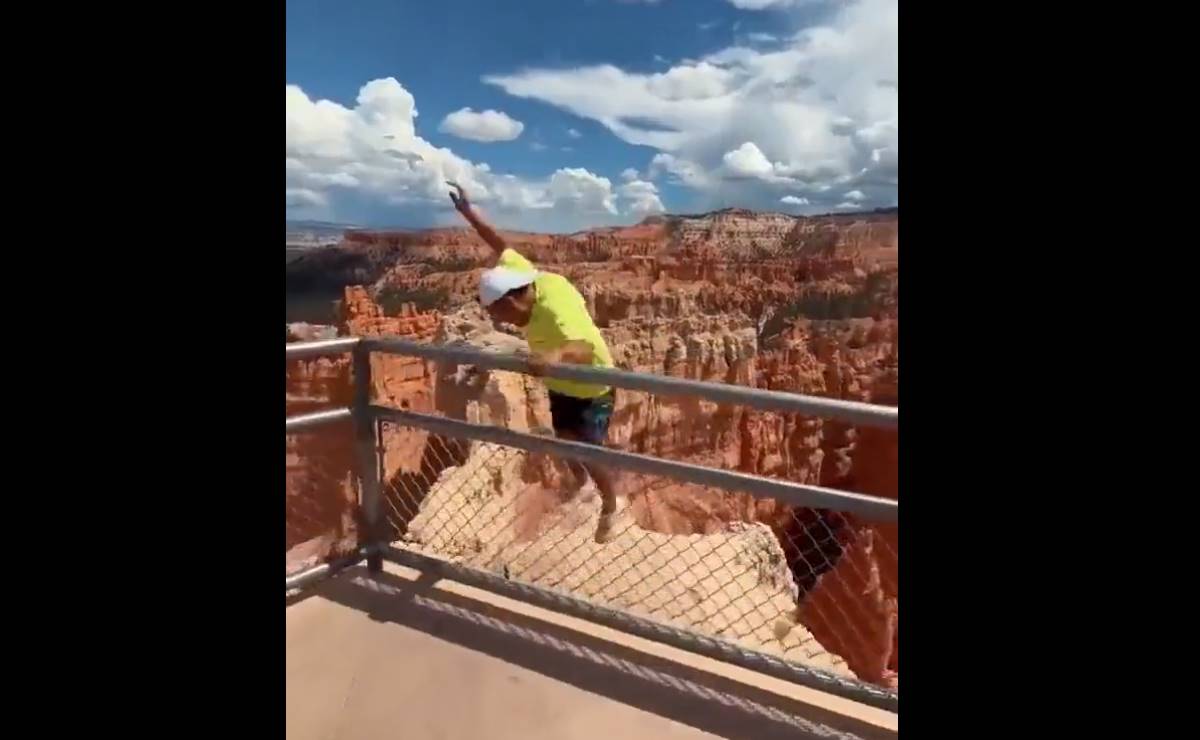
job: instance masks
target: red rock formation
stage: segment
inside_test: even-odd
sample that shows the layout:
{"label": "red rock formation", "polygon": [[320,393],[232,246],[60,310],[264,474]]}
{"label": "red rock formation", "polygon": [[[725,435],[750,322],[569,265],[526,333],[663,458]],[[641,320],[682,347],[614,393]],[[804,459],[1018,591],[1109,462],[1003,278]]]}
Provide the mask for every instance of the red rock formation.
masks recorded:
{"label": "red rock formation", "polygon": [[[301,548],[289,556],[290,568],[337,553],[351,551],[356,543],[355,511],[357,498],[355,478],[356,463],[353,426],[347,422],[287,437],[287,549]],[[288,362],[286,378],[286,414],[291,415],[353,403],[350,356],[337,357]],[[437,313],[420,313],[405,305],[400,316],[387,317],[362,287],[353,287],[346,289],[337,330],[341,335],[366,336],[396,336],[426,341],[438,330],[441,321]],[[433,377],[430,365],[418,359],[373,353],[372,358],[373,399],[382,404],[425,412],[433,410]],[[406,469],[415,469],[426,440],[425,433],[412,430],[397,430],[384,436],[384,474],[389,478]],[[301,332],[306,338],[322,333],[309,326]]]}
{"label": "red rock formation", "polygon": [[[898,402],[898,216],[894,212],[805,218],[731,210],[701,216],[657,218],[627,229],[599,229],[569,236],[507,233],[510,243],[539,264],[568,276],[581,289],[621,368],[885,404]],[[886,684],[897,681],[897,528],[666,481],[631,480],[634,515],[644,528],[675,534],[715,532],[742,520],[764,522],[777,534],[800,592],[797,617],[826,648],[843,656],[860,678]],[[896,498],[896,434],[832,422],[640,393],[620,393],[609,442],[623,449]],[[372,358],[378,401],[529,430],[545,424],[545,394],[538,382],[498,373],[476,373],[389,356]],[[324,260],[349,270],[365,270],[374,288],[422,289],[446,294],[452,306],[473,306],[478,274],[491,254],[474,234],[458,228],[409,234],[356,234]],[[505,342],[480,328],[485,320],[477,307],[448,316],[407,310],[394,317],[384,316],[365,288],[348,289],[342,321],[345,333],[365,335],[397,334],[435,341]],[[430,481],[462,456],[449,441],[410,431],[388,430],[384,437],[388,481],[410,499],[391,503],[414,511]],[[548,465],[540,474],[545,482],[560,474]]]}
{"label": "red rock formation", "polygon": [[[354,519],[355,488],[352,474],[355,458],[353,425],[345,422],[286,437],[286,487],[285,535],[289,573],[332,555],[352,551],[358,537]],[[290,416],[351,403],[353,396],[347,359],[322,359],[288,362],[286,369],[286,414]]]}
{"label": "red rock formation", "polygon": [[[371,337],[390,336],[428,342],[437,332],[441,323],[438,312],[418,312],[412,304],[402,306],[399,316],[386,316],[363,287],[355,286],[346,288],[341,310],[339,330],[344,335]],[[375,401],[398,407],[406,401],[411,409],[428,411],[432,408],[429,391],[432,385],[432,373],[428,363],[417,358],[375,353],[372,357],[372,372]]]}

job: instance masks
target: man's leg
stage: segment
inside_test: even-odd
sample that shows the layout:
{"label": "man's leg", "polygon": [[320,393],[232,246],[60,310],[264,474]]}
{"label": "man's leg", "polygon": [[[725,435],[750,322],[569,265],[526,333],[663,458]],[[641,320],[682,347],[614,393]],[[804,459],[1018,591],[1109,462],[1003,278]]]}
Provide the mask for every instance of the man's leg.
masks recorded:
{"label": "man's leg", "polygon": [[[594,480],[602,498],[602,506],[595,540],[602,544],[611,541],[626,527],[620,520],[617,480],[618,474],[607,466],[584,464],[585,468]],[[605,444],[612,415],[615,409],[615,392],[611,392],[606,396],[594,400],[586,406],[582,415],[584,437],[584,441],[600,446]]]}
{"label": "man's leg", "polygon": [[[567,464],[581,486],[585,484],[588,477],[592,479],[604,502],[601,512],[610,512],[615,510],[616,485],[614,479],[615,473],[603,467],[568,459]],[[556,430],[555,434],[557,438],[569,441],[582,442],[586,444],[594,444],[574,430]]]}
{"label": "man's leg", "polygon": [[[578,480],[583,480],[585,476],[591,476],[602,499],[600,518],[595,538],[601,544],[611,541],[618,533],[618,502],[617,473],[604,467],[570,460],[569,465]],[[594,444],[574,430],[556,430],[556,436],[561,439]]]}
{"label": "man's leg", "polygon": [[[556,438],[569,441],[584,442],[582,427],[583,401],[551,391],[549,395],[553,432]],[[571,497],[575,497],[586,484],[588,473],[582,464],[574,460],[566,459],[566,464],[574,480],[570,492]]]}
{"label": "man's leg", "polygon": [[618,534],[619,519],[616,475],[610,470],[597,466],[585,465],[596,484],[602,499],[601,513],[595,538],[597,542],[603,544],[609,542]]}
{"label": "man's leg", "polygon": [[[589,401],[581,399],[568,399],[551,394],[551,408],[554,419],[556,436],[562,439],[600,446],[604,446],[610,419],[615,403],[615,396],[611,395]],[[580,481],[585,473],[592,478],[602,499],[600,518],[595,540],[605,544],[617,535],[618,505],[618,475],[604,466],[568,461],[572,471]]]}

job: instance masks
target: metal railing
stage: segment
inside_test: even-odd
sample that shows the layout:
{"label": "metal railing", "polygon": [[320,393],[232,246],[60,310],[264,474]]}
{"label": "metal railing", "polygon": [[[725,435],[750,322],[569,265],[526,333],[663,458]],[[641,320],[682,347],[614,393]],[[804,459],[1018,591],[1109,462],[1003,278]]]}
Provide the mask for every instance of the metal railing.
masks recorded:
{"label": "metal railing", "polygon": [[[896,556],[872,525],[895,526],[899,504],[894,500],[605,448],[371,403],[371,352],[410,356],[440,363],[529,374],[524,358],[461,346],[424,344],[396,339],[348,338],[286,346],[288,360],[352,352],[354,405],[291,417],[285,424],[290,434],[353,418],[359,469],[360,551],[287,578],[288,590],[312,584],[366,558],[369,570],[378,571],[384,559],[417,567],[695,652],[895,711],[899,695],[868,668],[871,636],[861,634],[861,605],[839,595],[880,576],[842,555],[854,546]],[[733,495],[754,506],[770,501],[782,526],[740,521],[715,534],[668,534],[627,521],[614,541],[599,545],[592,540],[599,503],[576,483],[573,496],[562,496],[563,482],[572,476],[560,460],[572,460],[620,471],[625,495],[646,505],[657,490],[712,500]],[[553,365],[543,375],[665,396],[695,398],[787,414],[824,417],[849,424],[896,430],[899,409],[746,387],[579,366]],[[418,467],[383,480],[382,441],[391,425],[426,434]],[[822,599],[810,598],[821,587],[827,592]]]}

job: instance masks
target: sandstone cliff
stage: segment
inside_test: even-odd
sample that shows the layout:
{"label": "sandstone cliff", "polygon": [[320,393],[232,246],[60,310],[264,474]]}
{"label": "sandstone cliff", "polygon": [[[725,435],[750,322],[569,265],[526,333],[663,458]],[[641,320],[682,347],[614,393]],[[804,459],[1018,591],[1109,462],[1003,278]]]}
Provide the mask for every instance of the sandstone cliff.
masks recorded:
{"label": "sandstone cliff", "polygon": [[[352,551],[357,542],[356,504],[354,429],[348,422],[287,436],[286,535],[288,570],[297,570],[323,558]],[[338,335],[373,336],[396,336],[427,341],[440,329],[440,317],[435,313],[419,313],[407,306],[398,317],[386,317],[362,287],[346,288],[338,327],[289,326],[288,341],[310,341]],[[349,355],[286,362],[286,415],[292,415],[351,404],[354,399]],[[428,364],[418,359],[376,354],[372,356],[373,399],[381,404],[427,412],[433,410],[433,375]],[[412,458],[424,448],[425,434],[414,430],[397,430],[384,436],[386,476],[405,466],[413,467]]]}
{"label": "sandstone cliff", "polygon": [[[571,277],[584,295],[621,368],[886,404],[898,403],[898,216],[895,212],[808,218],[730,210],[700,216],[654,218],[639,226],[562,236],[510,234],[511,244],[545,267]],[[638,528],[661,549],[673,546],[706,548],[728,554],[744,551],[754,532],[771,531],[774,544],[757,550],[763,558],[779,557],[789,576],[776,595],[761,594],[764,604],[783,597],[795,606],[783,642],[773,646],[766,633],[742,636],[766,650],[818,642],[861,679],[894,686],[898,681],[897,529],[825,511],[801,510],[732,493],[633,477],[627,485]],[[389,515],[395,537],[457,557],[506,566],[528,579],[574,583],[550,553],[535,563],[510,555],[513,541],[578,540],[592,515],[583,500],[562,500],[562,465],[389,427],[384,436]],[[622,392],[610,432],[610,444],[628,450],[896,498],[896,434],[700,401]],[[520,347],[521,340],[495,331],[473,301],[477,275],[489,254],[473,233],[450,229],[402,235],[358,234],[321,258],[325,280],[352,278],[371,287],[347,289],[339,331],[361,335],[400,334],[438,342],[462,341],[504,352]],[[550,426],[546,396],[540,382],[514,374],[435,366],[412,359],[377,357],[372,363],[379,402],[528,431]],[[289,440],[289,499],[323,501],[326,531],[349,532],[345,454],[335,443],[304,449],[340,493],[316,495],[294,464]],[[347,364],[289,368],[289,392],[343,393]],[[389,289],[430,291],[445,296],[450,313],[419,312],[412,305],[386,317],[371,297]],[[478,513],[512,509],[495,521],[471,524],[452,537],[430,524],[450,504]],[[464,470],[491,480],[461,501]],[[682,605],[687,597],[673,592],[656,597]],[[481,526],[495,542],[478,550]],[[656,615],[670,606],[643,597]],[[597,572],[593,580],[619,580],[619,573]],[[314,275],[312,263],[295,273]]]}

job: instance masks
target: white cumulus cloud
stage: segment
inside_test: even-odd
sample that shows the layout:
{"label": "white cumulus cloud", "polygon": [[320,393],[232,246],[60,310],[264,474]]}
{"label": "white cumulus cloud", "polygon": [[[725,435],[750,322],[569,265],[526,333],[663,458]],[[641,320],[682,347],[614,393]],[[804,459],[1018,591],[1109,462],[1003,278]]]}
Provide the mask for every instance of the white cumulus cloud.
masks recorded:
{"label": "white cumulus cloud", "polygon": [[394,77],[369,81],[360,90],[352,107],[331,100],[313,99],[298,85],[286,85],[286,125],[285,192],[288,217],[399,225],[430,225],[427,221],[455,224],[460,223],[448,200],[446,180],[461,182],[475,202],[502,224],[517,228],[570,231],[591,226],[628,221],[630,213],[619,213],[611,182],[585,169],[560,169],[544,177],[521,177],[493,171],[489,164],[472,162],[443,147],[436,147],[417,134],[418,111],[414,98]]}
{"label": "white cumulus cloud", "polygon": [[744,142],[741,146],[724,154],[722,159],[729,173],[737,177],[749,177],[768,178],[774,174],[775,168],[758,147],[752,142]]}
{"label": "white cumulus cloud", "polygon": [[806,198],[792,195],[781,197],[780,201],[785,204],[798,206],[809,205],[810,201]]}
{"label": "white cumulus cloud", "polygon": [[607,178],[596,175],[583,168],[560,168],[551,176],[547,193],[556,205],[565,205],[573,210],[583,213],[595,213],[606,212],[614,215],[618,213],[615,203],[611,183]]}
{"label": "white cumulus cloud", "polygon": [[524,124],[499,111],[489,109],[481,112],[475,112],[469,106],[446,115],[439,127],[439,131],[470,140],[482,142],[510,141],[518,138],[524,128]]}
{"label": "white cumulus cloud", "polygon": [[693,65],[674,67],[666,72],[654,74],[648,78],[647,87],[648,91],[665,100],[679,100],[706,99],[721,96],[727,92],[733,81],[733,74],[727,70],[704,62]]}
{"label": "white cumulus cloud", "polygon": [[[599,123],[627,143],[656,149],[646,173],[649,179],[663,177],[693,190],[697,205],[714,207],[729,203],[762,208],[776,206],[785,193],[807,198],[814,211],[844,202],[839,193],[861,191],[861,207],[888,205],[896,200],[898,187],[898,0],[847,0],[829,5],[823,19],[766,49],[733,45],[696,60],[684,60],[659,73],[627,71],[613,65],[529,69],[483,78],[513,96],[540,101]],[[741,8],[756,10],[798,4],[763,0],[730,0]]]}
{"label": "white cumulus cloud", "polygon": [[696,163],[673,155],[669,153],[658,153],[651,159],[648,177],[656,178],[665,174],[669,176],[672,182],[697,189],[708,189],[714,180]]}
{"label": "white cumulus cloud", "polygon": [[[618,188],[617,193],[628,205],[628,211],[634,214],[642,216],[664,212],[665,208],[658,194],[657,188],[654,183],[636,178],[636,171],[633,178],[626,178],[627,181]],[[626,173],[631,171],[626,169]]]}
{"label": "white cumulus cloud", "polygon": [[286,203],[288,208],[300,208],[308,206],[323,206],[327,203],[324,196],[317,192],[306,188],[286,188]]}

